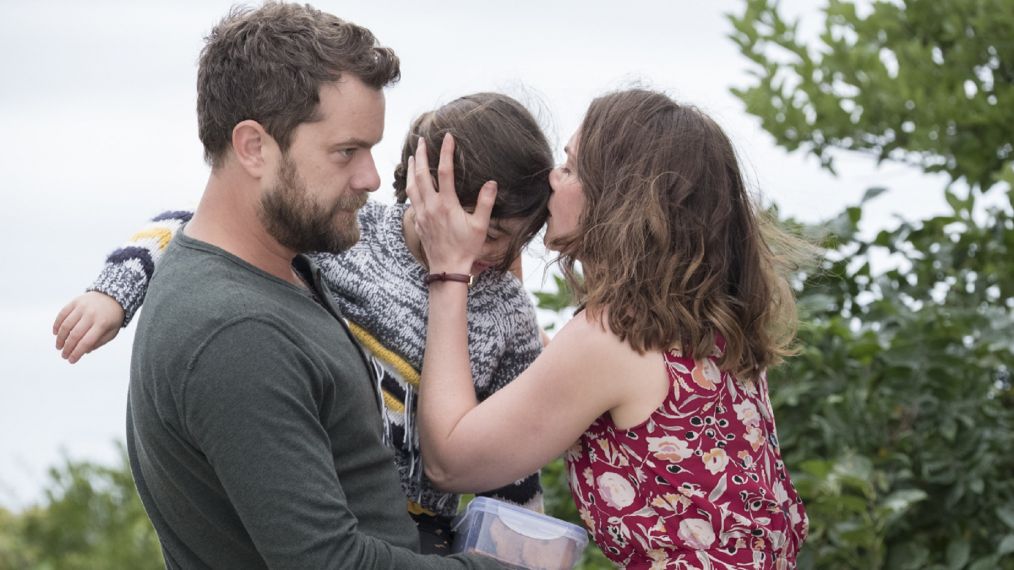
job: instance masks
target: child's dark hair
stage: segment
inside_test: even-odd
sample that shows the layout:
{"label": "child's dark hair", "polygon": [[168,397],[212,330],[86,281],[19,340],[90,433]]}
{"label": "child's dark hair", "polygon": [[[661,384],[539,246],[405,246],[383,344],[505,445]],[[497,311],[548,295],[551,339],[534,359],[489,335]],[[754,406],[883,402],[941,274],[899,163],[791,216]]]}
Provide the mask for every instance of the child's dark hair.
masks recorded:
{"label": "child's dark hair", "polygon": [[475,206],[480,188],[490,179],[498,182],[498,191],[492,214],[492,220],[521,219],[525,222],[517,233],[512,235],[507,253],[494,269],[506,271],[525,245],[538,233],[547,218],[550,189],[547,176],[553,165],[552,150],[537,121],[525,107],[513,98],[497,93],[477,93],[462,97],[417,118],[405,140],[400,163],[395,171],[393,184],[397,201],[402,204],[408,199],[405,190],[408,158],[414,155],[420,136],[426,141],[432,173],[435,179],[441,143],[445,134],[449,132],[455,137],[455,189],[463,207]]}

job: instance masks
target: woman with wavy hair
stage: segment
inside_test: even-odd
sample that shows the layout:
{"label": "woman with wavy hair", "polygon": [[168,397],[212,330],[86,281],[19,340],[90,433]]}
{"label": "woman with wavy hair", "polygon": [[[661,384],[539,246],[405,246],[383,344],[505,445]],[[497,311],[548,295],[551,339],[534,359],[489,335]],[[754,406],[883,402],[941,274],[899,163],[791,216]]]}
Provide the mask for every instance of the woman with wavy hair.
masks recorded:
{"label": "woman with wavy hair", "polygon": [[779,452],[765,371],[790,352],[795,330],[794,300],[786,279],[790,254],[807,248],[763,220],[747,191],[731,143],[718,125],[702,112],[652,91],[628,90],[596,98],[566,149],[567,161],[552,172],[546,244],[561,254],[564,272],[583,308],[561,329],[539,358],[516,380],[480,404],[475,396],[468,363],[466,285],[456,281],[470,269],[481,245],[496,192],[495,180],[485,184],[472,214],[461,208],[453,191],[437,192],[434,186],[453,189],[453,138],[445,137],[434,182],[423,144],[410,166],[408,193],[417,214],[414,222],[429,260],[429,320],[419,402],[420,431],[425,470],[433,483],[449,491],[463,492],[496,487],[534,470],[565,453],[572,493],[584,522],[606,556],[626,568],[792,568],[806,534],[807,518]]}

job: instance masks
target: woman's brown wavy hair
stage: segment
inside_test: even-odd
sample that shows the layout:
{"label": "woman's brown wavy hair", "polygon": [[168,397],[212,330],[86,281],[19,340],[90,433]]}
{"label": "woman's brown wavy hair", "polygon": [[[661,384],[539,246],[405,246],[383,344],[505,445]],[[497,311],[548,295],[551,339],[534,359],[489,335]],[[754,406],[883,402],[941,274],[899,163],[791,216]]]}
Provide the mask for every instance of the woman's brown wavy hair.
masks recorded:
{"label": "woman's brown wavy hair", "polygon": [[[565,275],[592,317],[606,316],[610,329],[639,352],[677,348],[696,359],[708,358],[724,338],[724,348],[717,364],[741,378],[752,378],[790,353],[797,325],[794,298],[786,278],[793,264],[812,251],[806,243],[779,230],[769,219],[760,216],[745,186],[734,149],[723,131],[713,120],[694,107],[678,104],[664,94],[643,90],[627,90],[606,95],[593,101],[578,132],[575,166],[586,200],[577,231],[558,242]],[[574,262],[581,261],[584,276],[579,278]]]}

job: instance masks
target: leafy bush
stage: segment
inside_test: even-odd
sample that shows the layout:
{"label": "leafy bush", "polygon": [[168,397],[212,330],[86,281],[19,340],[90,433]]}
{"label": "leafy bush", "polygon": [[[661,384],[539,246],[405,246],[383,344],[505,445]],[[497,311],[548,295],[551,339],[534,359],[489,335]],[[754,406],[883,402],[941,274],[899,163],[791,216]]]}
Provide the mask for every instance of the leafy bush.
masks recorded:
{"label": "leafy bush", "polygon": [[[753,64],[753,84],[732,90],[782,147],[814,154],[833,173],[835,152],[856,152],[945,174],[951,179],[944,193],[952,212],[921,221],[904,221],[868,240],[858,233],[865,203],[883,190],[870,189],[865,200],[827,224],[829,255],[819,270],[799,277],[803,353],[770,375],[784,454],[809,509],[813,530],[800,565],[805,568],[973,569],[1014,568],[1014,398],[1010,378],[1014,360],[1014,300],[1014,224],[1012,220],[1014,125],[1014,13],[1006,0],[965,0],[827,1],[822,32],[812,40],[801,38],[797,22],[785,19],[774,0],[744,0],[742,15],[731,15],[733,41]],[[975,206],[985,194],[994,199],[992,207]]]}
{"label": "leafy bush", "polygon": [[0,510],[0,570],[33,569],[90,570],[99,568],[160,569],[164,566],[158,541],[136,493],[125,453],[121,446],[121,463],[114,467],[101,466],[87,461],[64,460],[62,465],[51,468],[44,503],[29,508],[18,514]]}
{"label": "leafy bush", "polygon": [[[813,529],[802,568],[973,568],[1014,568],[1014,453],[1014,397],[1010,374],[1014,356],[1014,320],[1011,316],[1011,293],[1014,286],[1014,225],[1009,208],[991,208],[979,224],[972,219],[970,204],[962,203],[952,213],[882,231],[869,241],[857,236],[861,208],[851,208],[830,225],[837,228],[835,249],[819,271],[807,276],[800,297],[802,354],[770,374],[784,457],[808,506]],[[871,260],[880,257],[897,266],[879,273],[871,271]]]}

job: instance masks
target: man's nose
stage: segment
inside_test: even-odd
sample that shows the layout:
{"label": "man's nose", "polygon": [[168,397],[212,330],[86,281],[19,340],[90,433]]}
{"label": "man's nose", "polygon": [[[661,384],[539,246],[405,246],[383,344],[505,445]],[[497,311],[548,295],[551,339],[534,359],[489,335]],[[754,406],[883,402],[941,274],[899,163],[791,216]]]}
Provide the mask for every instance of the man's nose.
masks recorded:
{"label": "man's nose", "polygon": [[367,157],[354,177],[352,181],[353,188],[358,191],[371,192],[376,191],[380,186],[381,181],[375,163],[372,153],[366,153]]}

